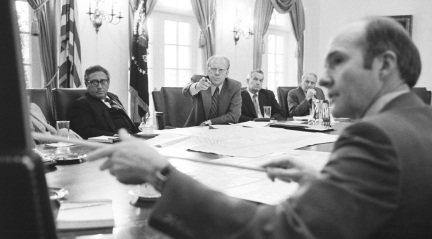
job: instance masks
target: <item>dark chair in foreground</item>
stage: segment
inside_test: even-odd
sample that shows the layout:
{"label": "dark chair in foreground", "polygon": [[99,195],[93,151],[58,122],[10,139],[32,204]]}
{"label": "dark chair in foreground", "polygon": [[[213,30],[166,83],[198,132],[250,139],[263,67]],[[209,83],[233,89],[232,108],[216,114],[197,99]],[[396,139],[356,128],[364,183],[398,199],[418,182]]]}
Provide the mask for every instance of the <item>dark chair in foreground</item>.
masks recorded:
{"label": "dark chair in foreground", "polygon": [[279,103],[288,119],[289,118],[292,117],[291,116],[289,112],[287,99],[288,95],[288,92],[293,89],[296,89],[297,87],[298,86],[292,87],[285,86],[281,87],[278,87],[277,90],[277,94]]}
{"label": "dark chair in foreground", "polygon": [[59,120],[69,120],[69,110],[73,102],[87,92],[87,89],[79,88],[80,89],[72,88],[74,89],[68,88],[62,88],[60,89],[53,89],[53,94],[54,102],[56,113],[56,119]]}
{"label": "dark chair in foreground", "polygon": [[155,106],[155,111],[163,113],[164,129],[172,128],[176,128],[183,127],[192,109],[192,102],[190,98],[183,96],[182,91],[182,87],[162,87],[160,93],[154,91],[152,94]]}
{"label": "dark chair in foreground", "polygon": [[48,89],[44,88],[31,88],[27,89],[27,95],[30,96],[30,101],[34,103],[40,107],[45,117],[49,124],[55,126],[55,120],[53,112],[51,105],[48,100]]}

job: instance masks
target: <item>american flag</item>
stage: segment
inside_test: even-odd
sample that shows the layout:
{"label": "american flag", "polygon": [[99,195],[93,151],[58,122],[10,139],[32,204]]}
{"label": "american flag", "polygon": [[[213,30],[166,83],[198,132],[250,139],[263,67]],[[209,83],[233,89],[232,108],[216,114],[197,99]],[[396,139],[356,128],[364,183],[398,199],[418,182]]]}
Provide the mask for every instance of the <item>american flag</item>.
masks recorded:
{"label": "american flag", "polygon": [[81,78],[81,52],[80,41],[77,28],[78,28],[77,15],[75,9],[77,9],[77,4],[76,0],[62,0],[61,25],[61,45],[60,49],[59,70],[59,86],[62,88],[77,88],[82,85]]}
{"label": "american flag", "polygon": [[[134,16],[136,24],[134,28],[132,47],[132,52],[130,64],[130,86],[131,100],[135,102],[138,107],[138,113],[141,118],[149,111],[148,74],[147,58],[148,40],[148,36],[146,24],[146,0],[144,0]],[[135,120],[137,116],[133,113],[133,117]]]}

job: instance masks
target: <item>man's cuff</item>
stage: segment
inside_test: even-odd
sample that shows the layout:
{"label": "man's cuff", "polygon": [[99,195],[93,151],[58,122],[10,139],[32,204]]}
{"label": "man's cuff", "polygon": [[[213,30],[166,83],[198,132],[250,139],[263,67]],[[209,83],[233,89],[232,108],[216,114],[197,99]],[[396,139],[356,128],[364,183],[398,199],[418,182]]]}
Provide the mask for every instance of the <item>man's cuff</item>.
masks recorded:
{"label": "man's cuff", "polygon": [[197,84],[199,83],[193,83],[189,88],[189,92],[192,96],[197,94],[199,92],[196,87],[197,87]]}

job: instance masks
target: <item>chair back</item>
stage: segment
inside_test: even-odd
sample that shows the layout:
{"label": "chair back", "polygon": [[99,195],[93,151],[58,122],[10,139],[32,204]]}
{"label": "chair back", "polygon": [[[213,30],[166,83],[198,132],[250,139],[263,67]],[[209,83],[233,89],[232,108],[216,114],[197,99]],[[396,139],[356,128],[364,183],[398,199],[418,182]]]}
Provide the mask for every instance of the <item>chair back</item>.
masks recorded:
{"label": "chair back", "polygon": [[189,115],[192,109],[192,103],[191,98],[185,97],[182,93],[182,87],[162,87],[161,90],[163,98],[164,110],[164,116],[165,126],[176,127],[176,128],[184,126]]}
{"label": "chair back", "polygon": [[427,95],[427,91],[425,87],[413,87],[412,90],[415,94],[427,104],[431,104],[429,103],[428,102]]}
{"label": "chair back", "polygon": [[74,88],[63,88],[59,89],[53,89],[53,94],[54,102],[56,113],[56,118],[58,121],[65,120],[69,120],[69,110],[73,102],[87,92],[87,89],[79,88],[80,89]]}
{"label": "chair back", "polygon": [[290,114],[289,112],[287,99],[289,91],[290,91],[297,88],[297,86],[293,87],[286,86],[282,86],[277,88],[277,92],[279,104],[280,104],[285,114],[288,118],[292,116]]}
{"label": "chair back", "polygon": [[27,95],[30,96],[30,101],[35,104],[39,106],[43,113],[46,119],[49,123],[50,124],[54,126],[55,122],[54,115],[51,108],[51,104],[49,103],[48,96],[48,89],[44,88],[31,88],[27,89]]}
{"label": "chair back", "polygon": [[164,105],[163,96],[161,91],[153,91],[152,94],[155,112],[155,117],[157,121],[157,125],[159,130],[163,130],[165,128],[164,113],[163,114],[164,109]]}
{"label": "chair back", "polygon": [[429,105],[431,105],[431,91],[426,91],[426,98],[427,102],[425,102]]}

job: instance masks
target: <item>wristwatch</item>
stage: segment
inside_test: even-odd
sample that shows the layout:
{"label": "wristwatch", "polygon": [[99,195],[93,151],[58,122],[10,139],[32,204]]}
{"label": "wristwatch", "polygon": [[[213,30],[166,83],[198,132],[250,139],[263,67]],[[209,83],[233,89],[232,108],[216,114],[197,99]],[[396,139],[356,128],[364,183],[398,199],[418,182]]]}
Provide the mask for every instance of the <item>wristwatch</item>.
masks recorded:
{"label": "wristwatch", "polygon": [[162,192],[163,189],[167,180],[168,180],[169,173],[171,172],[170,164],[169,164],[160,170],[156,172],[155,177],[156,175],[156,180],[154,186],[157,191]]}

